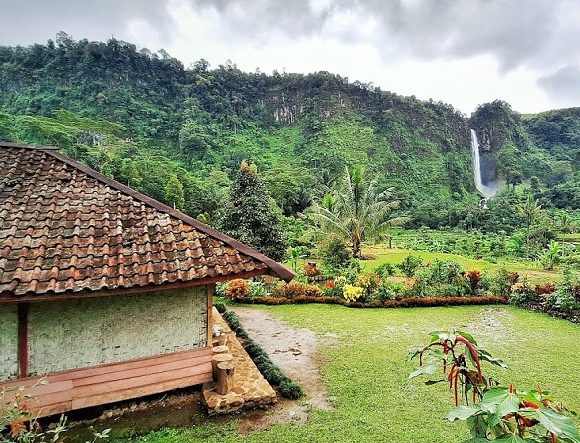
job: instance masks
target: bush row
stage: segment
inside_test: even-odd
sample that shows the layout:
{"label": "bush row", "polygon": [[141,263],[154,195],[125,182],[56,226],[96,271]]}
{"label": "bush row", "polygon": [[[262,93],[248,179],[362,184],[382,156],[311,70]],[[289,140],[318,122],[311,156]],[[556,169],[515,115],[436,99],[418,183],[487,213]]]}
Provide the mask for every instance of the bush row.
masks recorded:
{"label": "bush row", "polygon": [[[282,397],[293,400],[300,398],[304,395],[302,388],[285,374],[282,371],[279,367],[274,364],[265,350],[256,343],[249,337],[247,332],[243,327],[239,318],[233,311],[224,311],[222,316],[236,334],[236,336],[242,338],[244,348],[266,380],[273,386]],[[222,303],[219,310],[226,308]]]}
{"label": "bush row", "polygon": [[399,300],[374,300],[367,302],[350,302],[347,300],[330,296],[315,296],[302,295],[291,298],[267,296],[268,297],[257,297],[240,300],[240,302],[251,304],[280,305],[293,304],[319,303],[322,304],[336,304],[349,307],[358,308],[387,308],[410,307],[426,307],[447,306],[470,305],[503,304],[507,304],[509,299],[505,296],[475,296],[459,297],[455,296],[422,298],[418,297],[411,297]]}

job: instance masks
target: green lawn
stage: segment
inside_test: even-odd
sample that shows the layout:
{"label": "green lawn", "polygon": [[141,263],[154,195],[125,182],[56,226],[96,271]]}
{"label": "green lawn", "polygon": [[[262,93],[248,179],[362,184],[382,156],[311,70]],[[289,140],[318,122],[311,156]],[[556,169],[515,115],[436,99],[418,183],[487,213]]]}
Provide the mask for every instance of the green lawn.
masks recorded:
{"label": "green lawn", "polygon": [[494,271],[502,267],[511,271],[515,271],[528,277],[531,282],[550,281],[552,282],[557,281],[561,278],[561,274],[556,271],[547,271],[538,266],[536,262],[515,262],[499,261],[495,263],[490,261],[473,259],[454,254],[424,251],[418,251],[407,249],[390,249],[380,246],[370,246],[365,248],[365,252],[371,254],[377,258],[360,262],[365,269],[373,269],[384,263],[388,262],[394,264],[398,264],[409,254],[422,257],[425,262],[433,261],[437,259],[445,261],[456,261],[466,270],[475,269],[485,271]]}
{"label": "green lawn", "polygon": [[407,376],[414,366],[405,360],[409,348],[424,343],[428,331],[455,327],[472,332],[482,345],[493,354],[502,358],[511,366],[509,370],[493,369],[486,372],[505,382],[513,382],[517,388],[534,387],[540,382],[543,389],[549,389],[570,408],[580,411],[580,386],[578,379],[580,372],[580,326],[543,315],[511,307],[462,307],[395,309],[356,309],[327,305],[290,305],[274,307],[260,307],[295,326],[311,328],[323,338],[326,333],[336,334],[340,339],[321,347],[319,352],[323,363],[323,376],[330,396],[335,397],[336,410],[332,412],[313,411],[306,425],[276,425],[264,431],[241,437],[236,431],[238,417],[222,423],[199,424],[189,429],[176,429],[153,432],[141,437],[133,437],[132,441],[152,443],[205,441],[210,442],[236,442],[241,441],[264,442],[419,442],[450,443],[462,441],[466,434],[464,424],[446,422],[442,418],[450,408],[450,394],[444,385],[426,386],[420,381],[408,381]]}

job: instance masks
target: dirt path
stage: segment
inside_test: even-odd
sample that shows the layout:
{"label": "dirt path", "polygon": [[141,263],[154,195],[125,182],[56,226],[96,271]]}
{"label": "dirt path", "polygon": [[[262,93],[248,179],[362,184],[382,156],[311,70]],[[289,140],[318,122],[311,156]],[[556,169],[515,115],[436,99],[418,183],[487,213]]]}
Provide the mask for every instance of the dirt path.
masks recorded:
{"label": "dirt path", "polygon": [[332,410],[332,406],[326,392],[320,373],[320,363],[316,355],[316,350],[321,341],[315,333],[306,328],[295,329],[282,321],[271,316],[268,312],[258,308],[237,306],[231,308],[240,318],[243,325],[252,339],[266,350],[274,363],[280,367],[287,375],[302,386],[307,394],[306,400],[297,402],[283,401],[277,406],[271,414],[257,413],[248,417],[241,425],[241,432],[249,432],[267,427],[275,423],[290,422],[305,423],[308,417],[308,413],[311,409]]}

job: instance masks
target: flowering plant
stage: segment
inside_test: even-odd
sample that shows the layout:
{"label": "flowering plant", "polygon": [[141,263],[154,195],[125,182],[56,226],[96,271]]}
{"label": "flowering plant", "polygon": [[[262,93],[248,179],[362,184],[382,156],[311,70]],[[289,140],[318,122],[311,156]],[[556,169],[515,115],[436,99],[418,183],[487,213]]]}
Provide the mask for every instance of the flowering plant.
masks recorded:
{"label": "flowering plant", "polygon": [[358,300],[362,297],[364,293],[364,289],[361,287],[350,285],[351,284],[346,284],[343,288],[343,295],[344,299],[350,302],[353,302]]}

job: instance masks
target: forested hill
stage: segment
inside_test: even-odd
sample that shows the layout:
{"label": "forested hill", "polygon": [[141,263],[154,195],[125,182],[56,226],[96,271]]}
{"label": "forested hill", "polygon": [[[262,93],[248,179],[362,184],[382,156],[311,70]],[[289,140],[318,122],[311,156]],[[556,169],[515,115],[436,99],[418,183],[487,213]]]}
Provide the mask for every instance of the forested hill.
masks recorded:
{"label": "forested hill", "polygon": [[[466,206],[478,203],[473,184],[470,151],[469,126],[474,124],[450,105],[404,97],[325,72],[307,75],[244,73],[231,63],[211,69],[203,59],[188,68],[162,51],[154,53],[114,39],[107,42],[74,41],[61,32],[55,42],[27,47],[0,47],[0,139],[61,146],[64,152],[113,177],[195,216],[201,214],[210,219],[220,206],[231,179],[243,158],[256,163],[280,209],[289,216],[304,210],[325,185],[331,185],[345,165],[364,164],[378,178],[381,187],[394,186],[405,210],[413,209],[415,223],[434,225],[455,224],[464,216]],[[510,161],[522,153],[535,158],[537,165],[524,168],[517,162],[500,173],[514,183],[528,178],[532,167],[550,168],[550,185],[573,185],[577,167],[577,137],[560,140],[558,130],[548,137],[543,130],[545,116],[521,118],[499,101],[489,106],[510,118],[500,118],[506,134],[495,148]],[[481,107],[479,123],[496,125],[496,113],[484,114]]]}

